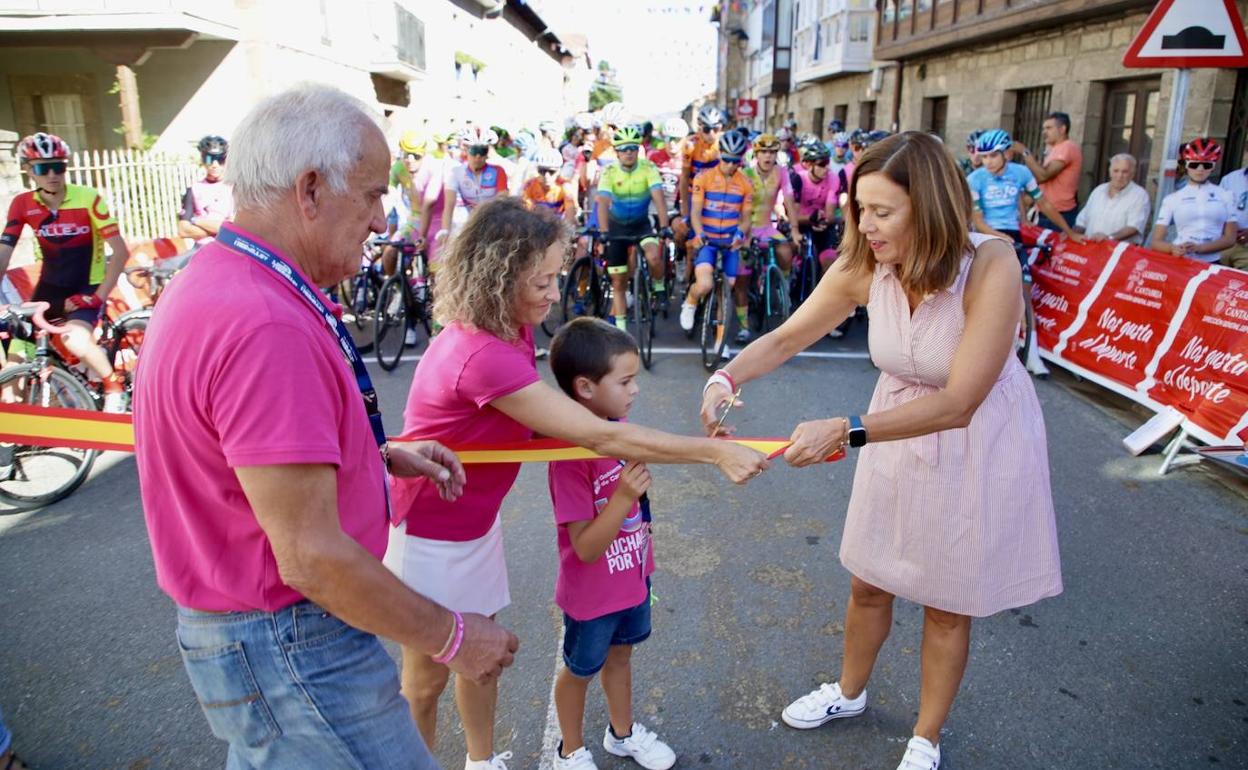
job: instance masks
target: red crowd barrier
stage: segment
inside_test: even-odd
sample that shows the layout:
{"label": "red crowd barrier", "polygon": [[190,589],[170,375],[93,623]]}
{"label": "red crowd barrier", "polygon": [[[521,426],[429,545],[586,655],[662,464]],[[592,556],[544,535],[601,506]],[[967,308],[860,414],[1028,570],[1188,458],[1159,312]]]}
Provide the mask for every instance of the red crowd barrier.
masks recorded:
{"label": "red crowd barrier", "polygon": [[1022,231],[1023,242],[1053,244],[1049,260],[1032,266],[1033,294],[1038,339],[1042,357],[1158,411],[1169,405],[1186,415],[1184,426],[1190,434],[1210,444],[1238,444],[1248,438],[1248,273],[1224,266],[1210,265],[1115,241],[1076,244],[1062,240],[1053,232],[1025,224]]}

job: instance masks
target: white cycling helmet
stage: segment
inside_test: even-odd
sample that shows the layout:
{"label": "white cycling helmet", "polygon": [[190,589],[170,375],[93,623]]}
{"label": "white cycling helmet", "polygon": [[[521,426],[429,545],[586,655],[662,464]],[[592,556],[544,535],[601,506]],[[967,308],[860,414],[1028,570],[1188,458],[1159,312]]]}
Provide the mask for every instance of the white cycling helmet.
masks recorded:
{"label": "white cycling helmet", "polygon": [[553,148],[545,148],[538,152],[535,159],[535,165],[540,169],[558,169],[562,167],[564,163],[562,154],[557,150]]}
{"label": "white cycling helmet", "polygon": [[595,118],[590,112],[583,112],[575,115],[573,119],[575,126],[583,130],[589,130],[595,127]]}
{"label": "white cycling helmet", "polygon": [[473,125],[464,128],[460,133],[460,139],[471,146],[477,146],[481,145],[492,146],[496,145],[499,139],[497,134],[492,129],[482,126]]}
{"label": "white cycling helmet", "polygon": [[623,102],[610,102],[601,109],[601,119],[603,123],[615,126],[619,126],[628,122],[627,118],[628,116],[627,110]]}
{"label": "white cycling helmet", "polygon": [[673,139],[682,139],[690,134],[690,127],[686,121],[678,116],[665,121],[662,127],[662,132],[664,136]]}

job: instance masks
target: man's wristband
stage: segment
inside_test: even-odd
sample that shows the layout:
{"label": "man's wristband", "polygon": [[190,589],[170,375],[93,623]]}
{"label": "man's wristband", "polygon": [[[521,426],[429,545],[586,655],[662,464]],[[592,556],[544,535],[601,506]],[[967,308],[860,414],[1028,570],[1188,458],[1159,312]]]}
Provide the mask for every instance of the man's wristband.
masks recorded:
{"label": "man's wristband", "polygon": [[464,635],[464,623],[462,615],[456,611],[452,611],[454,623],[451,633],[441,651],[432,658],[432,662],[444,665],[450,662],[455,656],[461,647]]}

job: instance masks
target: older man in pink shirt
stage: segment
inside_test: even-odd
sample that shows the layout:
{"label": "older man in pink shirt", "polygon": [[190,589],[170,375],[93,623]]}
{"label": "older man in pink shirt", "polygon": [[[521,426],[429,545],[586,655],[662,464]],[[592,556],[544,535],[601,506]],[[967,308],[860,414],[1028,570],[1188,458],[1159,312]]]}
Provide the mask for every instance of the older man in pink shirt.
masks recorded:
{"label": "older man in pink shirt", "polygon": [[389,521],[386,473],[431,478],[448,500],[462,493],[465,472],[453,454],[435,442],[387,444],[371,382],[334,306],[317,287],[334,285],[356,271],[360,242],[386,225],[380,199],[387,189],[388,152],[382,132],[358,101],[328,86],[304,86],[270,97],[254,107],[237,130],[229,169],[238,213],[167,290],[148,330],[135,391],[135,436],[141,491],[159,584],[178,606],[177,640],[186,671],[214,735],[229,743],[228,767],[301,768],[319,767],[436,769],[402,698],[396,668],[374,633],[430,652],[469,680],[486,681],[512,663],[516,638],[485,617],[453,613],[407,588],[381,564]]}

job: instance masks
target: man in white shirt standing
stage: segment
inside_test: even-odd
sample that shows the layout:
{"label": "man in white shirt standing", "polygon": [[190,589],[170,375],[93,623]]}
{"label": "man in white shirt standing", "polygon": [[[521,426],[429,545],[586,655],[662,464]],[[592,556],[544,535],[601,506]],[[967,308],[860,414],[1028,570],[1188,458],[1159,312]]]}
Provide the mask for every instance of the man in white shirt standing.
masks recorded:
{"label": "man in white shirt standing", "polygon": [[1133,181],[1138,163],[1132,155],[1124,153],[1112,156],[1109,166],[1109,181],[1100,185],[1093,190],[1087,203],[1077,216],[1074,230],[1087,235],[1090,241],[1099,241],[1107,239],[1141,244],[1146,230],[1151,209],[1149,196],[1143,188]]}

